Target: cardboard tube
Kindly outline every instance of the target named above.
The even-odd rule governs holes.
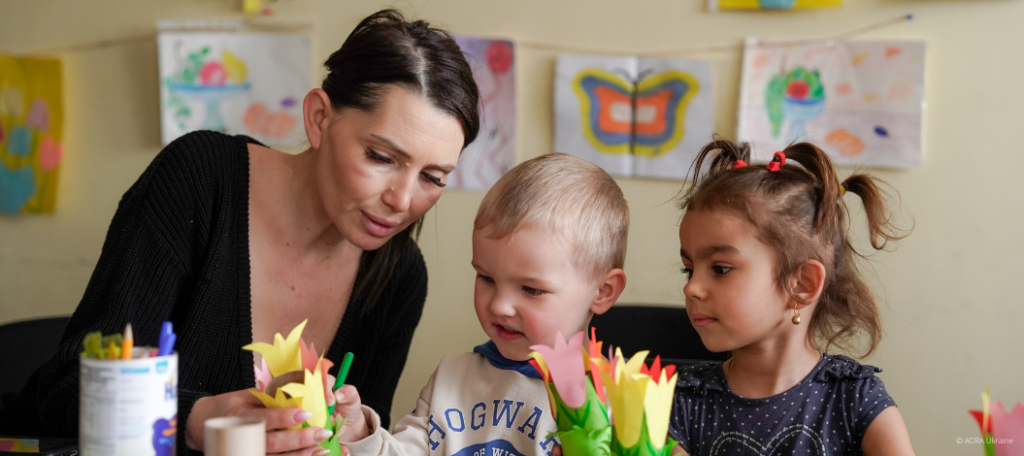
[[[265,456],[266,424],[263,419],[248,417],[222,417],[207,420],[204,424],[204,452],[206,456]]]

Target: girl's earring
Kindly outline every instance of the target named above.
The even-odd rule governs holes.
[[[794,315],[791,320],[794,325],[798,325],[802,322],[798,309],[794,307]]]

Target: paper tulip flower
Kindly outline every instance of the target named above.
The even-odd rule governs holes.
[[[586,400],[586,388],[587,378],[581,353],[586,354],[582,350],[582,341],[584,334],[580,332],[571,337],[569,341],[565,341],[562,334],[558,331],[554,348],[543,345],[534,345],[530,347],[534,352],[530,355],[540,363],[543,363],[565,405],[571,408],[580,408]]]
[[[612,374],[604,377],[605,388],[612,411],[615,425],[615,438],[620,445],[626,448],[635,446],[640,437],[644,414],[645,390],[650,377],[640,372],[648,351],[637,352],[629,361],[625,361],[620,348],[616,348]]]
[[[1006,412],[1001,402],[997,402],[996,406],[992,406],[990,400],[990,391],[988,387],[982,394],[983,404],[983,410],[970,410],[971,415],[977,420],[983,439],[983,445],[986,456],[1024,456],[1024,408],[1019,401],[1010,414]]]
[[[629,361],[622,354],[621,349],[616,349],[610,360],[601,356],[602,343],[596,340],[596,335],[592,330],[587,351],[583,347],[583,332],[578,333],[566,342],[559,333],[553,348],[541,345],[531,346],[532,363],[540,372],[545,383],[562,448],[564,456],[604,455],[611,454],[623,456],[667,456],[675,444],[667,435],[673,397],[677,377],[674,373],[675,365],[662,369],[659,356],[649,368],[644,362],[648,351],[637,352]]]
[[[327,383],[327,370],[333,366],[332,362],[316,354],[315,346],[311,343],[307,346],[301,338],[301,333],[308,321],[303,321],[289,333],[287,338],[275,333],[274,344],[258,342],[246,345],[243,349],[257,352],[262,355],[261,364],[254,367],[258,387],[249,391],[268,408],[298,407],[312,413],[312,418],[293,428],[312,427],[321,427],[335,432],[330,439],[321,443],[321,447],[329,450],[331,456],[342,456],[339,441],[344,420],[334,421],[330,418],[326,402],[326,393],[333,386]]]
[[[660,357],[656,357],[649,374],[651,379],[647,386],[644,402],[645,416],[645,424],[647,428],[649,441],[655,450],[660,451],[666,446],[668,429],[676,385],[678,377],[674,372],[675,366],[671,365],[662,370],[660,366]]]
[[[301,334],[308,320],[305,320],[292,330],[286,339],[279,333],[275,334],[275,339],[273,344],[257,342],[243,346],[243,349],[260,353],[269,368],[271,374],[276,377],[289,372],[302,370],[301,352],[299,346],[301,342]]]
[[[661,369],[660,357],[656,357],[650,368],[644,364],[648,351],[640,351],[627,361],[622,354],[621,349],[616,349],[611,361],[611,372],[603,375],[612,415],[613,426],[615,431],[611,449],[614,454],[622,456],[668,456],[675,445],[675,441],[667,437],[668,428],[677,375],[675,375],[675,365]]]
[[[555,419],[564,456],[606,455],[610,454],[611,429],[606,405],[598,395],[593,383],[588,379],[586,366],[590,364],[588,355],[583,349],[582,341],[585,333],[581,332],[573,335],[567,343],[559,331],[553,348],[543,345],[534,345],[530,347],[534,351],[530,355],[534,359],[530,362],[540,371],[548,393],[552,414]]]

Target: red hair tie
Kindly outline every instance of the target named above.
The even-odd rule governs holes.
[[[742,168],[748,166],[748,164],[742,160],[736,159],[738,160],[735,160],[731,168],[732,169],[737,169]]]
[[[782,151],[779,151],[774,154],[772,161],[767,165],[767,169],[772,172],[776,172],[780,170],[781,166],[785,163],[786,157]]]

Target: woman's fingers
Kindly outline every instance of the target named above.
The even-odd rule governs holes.
[[[319,444],[332,436],[333,432],[324,429],[319,427],[311,427],[301,429],[291,430],[267,431],[266,450],[268,454],[275,454],[284,453],[290,455],[313,455],[320,450]]]
[[[249,409],[242,415],[263,418],[266,422],[266,428],[268,432],[273,430],[286,429],[301,424],[313,416],[311,412],[298,408],[282,408],[266,409]]]

